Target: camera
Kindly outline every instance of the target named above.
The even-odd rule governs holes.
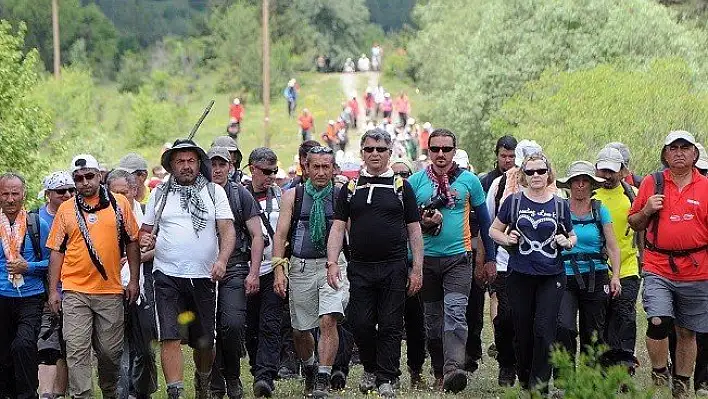
[[[435,211],[436,210],[444,207],[447,202],[447,198],[443,194],[438,194],[429,199],[421,208],[421,215],[430,217],[434,215]],[[436,236],[439,235],[442,227],[442,223],[430,226],[422,226],[422,233],[424,234]]]

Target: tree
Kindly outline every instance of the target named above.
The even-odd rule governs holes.
[[[699,141],[708,130],[708,93],[696,90],[693,73],[685,61],[677,58],[654,60],[647,69],[637,69],[603,64],[591,69],[573,72],[546,72],[537,80],[528,83],[506,103],[492,120],[492,133],[497,136],[510,133],[520,137],[536,140],[542,145],[558,170],[563,171],[574,160],[594,161],[595,154],[607,143],[617,141],[627,144],[632,152],[632,168],[641,173],[649,173],[660,168],[659,149],[668,131],[682,129],[698,134]]]
[[[38,82],[37,66],[39,62],[39,56],[34,49],[26,54],[23,50],[24,44],[25,26],[21,23],[16,33],[8,22],[0,20],[0,171],[15,170],[24,175],[32,192],[37,192],[34,188],[38,187],[48,164],[39,154],[40,143],[50,135],[50,125],[48,116],[37,103],[28,94]]]
[[[432,116],[436,124],[448,127],[461,134],[466,146],[482,149],[476,160],[491,161],[494,137],[490,128],[490,119],[506,100],[520,90],[527,81],[537,79],[545,70],[576,71],[607,63],[622,63],[636,67],[646,66],[656,57],[678,56],[684,58],[703,87],[708,80],[703,60],[707,54],[705,32],[698,32],[675,22],[671,12],[659,4],[640,0],[555,0],[532,2],[521,0],[509,0],[501,2],[486,2],[479,0],[431,0],[417,9],[416,17],[423,29],[410,48],[420,83],[432,104]]]

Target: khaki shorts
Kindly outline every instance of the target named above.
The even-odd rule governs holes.
[[[289,303],[292,327],[297,330],[304,331],[319,327],[319,317],[328,314],[333,314],[339,321],[343,319],[345,310],[349,300],[349,282],[346,275],[346,262],[341,255],[339,261],[341,269],[342,279],[338,290],[334,290],[327,282],[326,267],[326,258],[308,259],[303,259],[292,257],[289,275]]]

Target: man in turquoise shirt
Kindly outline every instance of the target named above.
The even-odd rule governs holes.
[[[437,386],[441,386],[446,391],[456,393],[462,391],[467,386],[467,376],[463,369],[468,331],[466,311],[472,280],[473,271],[468,262],[467,253],[472,251],[472,238],[469,226],[470,211],[473,207],[478,218],[485,249],[485,267],[475,273],[484,284],[494,279],[496,272],[494,245],[488,235],[490,220],[485,204],[484,192],[478,178],[473,174],[460,168],[452,161],[456,145],[456,137],[450,130],[437,129],[429,135],[429,154],[432,164],[427,168],[414,174],[409,180],[416,196],[416,201],[423,209],[421,225],[424,233],[424,282],[422,290],[429,352]]]
[[[0,177],[0,247],[0,315],[0,364],[0,397],[25,398],[37,398],[38,376],[37,342],[45,296],[44,282],[48,266],[49,252],[45,245],[50,227],[35,214],[30,214],[24,209],[25,181],[21,176],[13,173],[6,173]],[[39,232],[39,241],[32,237],[34,231]]]

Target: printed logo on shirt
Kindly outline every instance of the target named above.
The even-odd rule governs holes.
[[[700,202],[696,200],[691,199],[687,199],[687,203],[697,206],[701,205],[700,204]]]

